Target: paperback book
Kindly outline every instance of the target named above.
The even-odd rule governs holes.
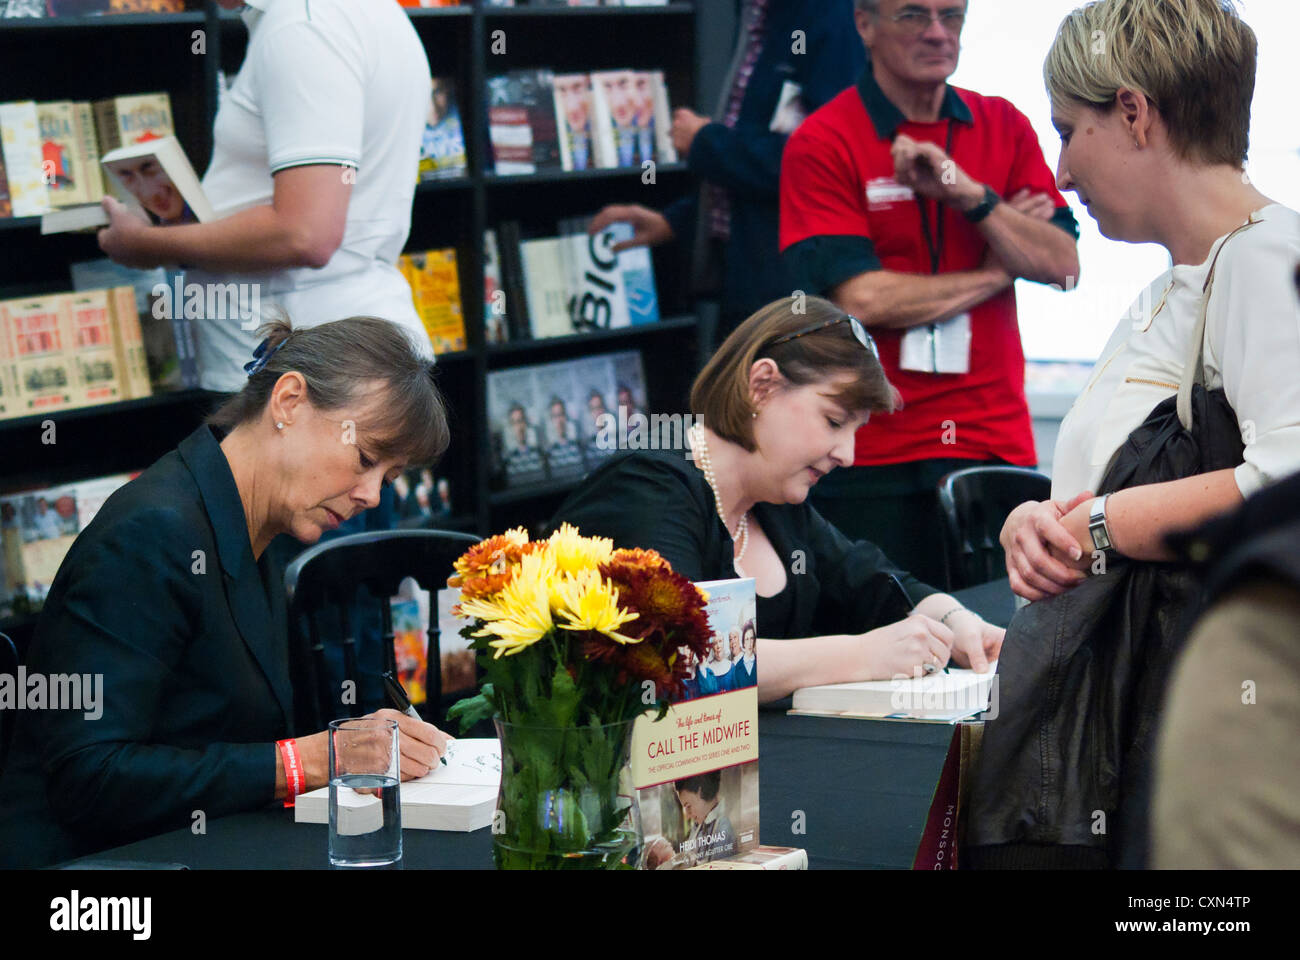
[[[467,168],[466,148],[454,81],[451,77],[435,77],[432,82],[430,104],[421,145],[421,151],[418,168],[420,181],[447,179],[464,175]]]
[[[39,216],[49,209],[49,192],[45,184],[37,106],[34,101],[0,102],[0,148],[3,152],[12,216],[17,217]]]
[[[500,745],[498,739],[467,739],[452,740],[445,756],[446,764],[439,764],[426,776],[400,783],[401,827],[411,829],[469,832],[491,825],[496,807],[501,774]],[[373,831],[383,822],[380,797],[340,788],[337,829],[344,834],[359,834]],[[295,801],[295,822],[327,823],[329,811],[329,786],[299,795]]]

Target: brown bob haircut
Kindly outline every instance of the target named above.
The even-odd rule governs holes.
[[[751,452],[756,448],[752,428],[754,408],[749,385],[751,367],[759,359],[772,358],[786,381],[795,386],[824,383],[836,378],[846,378],[828,396],[851,413],[893,412],[901,406],[899,395],[887,379],[877,357],[857,340],[848,322],[837,322],[811,333],[774,345],[781,338],[824,323],[845,319],[846,314],[827,299],[801,296],[778,299],[754,313],[730,334],[696,378],[690,394],[691,410],[717,435]]]
[[[226,432],[259,419],[265,410],[276,382],[286,373],[295,372],[304,378],[310,403],[319,411],[334,411],[363,406],[378,394],[382,398],[380,419],[356,424],[369,435],[372,448],[380,458],[404,461],[410,466],[433,465],[449,445],[450,435],[445,404],[433,380],[432,364],[418,353],[408,334],[393,322],[373,317],[358,316],[295,330],[283,316],[264,324],[257,333],[266,339],[266,351],[275,351],[266,365],[250,376],[246,385],[208,418],[208,423]]]

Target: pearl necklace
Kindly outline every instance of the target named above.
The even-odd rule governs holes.
[[[690,432],[697,461],[714,496],[716,509],[725,529],[735,542],[739,541],[740,547],[734,558],[734,566],[737,572],[744,576],[744,571],[741,564],[748,545],[748,510],[743,514],[735,533],[730,532],[723,509],[704,434],[702,424],[693,425]]]

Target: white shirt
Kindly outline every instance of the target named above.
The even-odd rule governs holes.
[[[1300,258],[1300,214],[1277,203],[1251,214],[1257,224],[1231,238],[1218,261],[1206,319],[1204,362],[1207,389],[1222,387],[1242,429],[1245,446],[1244,462],[1234,472],[1243,498],[1300,469],[1300,303],[1293,283]],[[1095,491],[1113,454],[1158,403],[1177,393],[1189,342],[1196,325],[1209,266],[1227,237],[1218,238],[1204,264],[1175,266],[1156,279],[1121,319],[1087,385],[1062,422],[1054,457],[1052,497],[1065,500],[1084,490]]]
[[[291,268],[263,274],[231,276],[190,269],[185,283],[260,283],[256,300],[244,293],[244,306],[256,306],[248,320],[232,309],[195,321],[201,386],[211,390],[236,391],[246,382],[243,368],[257,344],[256,328],[271,305],[284,309],[296,329],[355,315],[379,316],[406,327],[420,352],[432,359],[432,347],[413,305],[411,289],[394,264],[407,239],[431,81],[426,53],[405,11],[393,0],[252,0],[244,15],[250,34],[246,57],[230,91],[223,97],[214,124],[214,154],[201,185],[219,217],[273,201],[273,173],[299,165],[339,164],[341,176],[354,176],[342,244],[323,269]]]

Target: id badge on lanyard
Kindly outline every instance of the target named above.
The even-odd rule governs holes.
[[[971,318],[969,313],[962,313],[943,322],[912,327],[907,330],[900,342],[900,368],[909,371],[936,374],[967,374],[970,368]],[[927,250],[930,255],[931,275],[937,275],[940,269],[944,242],[945,211],[941,203],[935,202],[937,225],[932,232],[927,199],[918,194],[916,198],[920,211],[923,236]],[[950,118],[948,125],[946,153],[951,157],[953,136],[953,122]]]

